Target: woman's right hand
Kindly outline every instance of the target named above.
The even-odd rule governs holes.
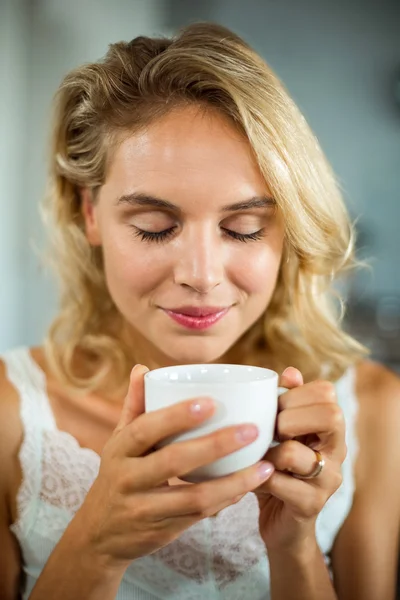
[[[214,433],[192,440],[171,444],[158,450],[152,448],[162,439],[192,429],[211,416],[215,410],[212,400],[198,399],[187,401],[149,413],[144,413],[144,375],[148,369],[138,364],[132,371],[129,389],[119,423],[103,450],[99,473],[83,504],[73,521],[88,554],[101,560],[102,564],[124,570],[132,560],[152,553],[176,539],[183,531],[202,519],[210,516],[241,499],[247,493],[255,489],[273,473],[273,466],[264,462],[268,472],[260,473],[260,463],[225,477],[196,484],[168,485],[168,480],[183,475],[196,468],[214,461],[252,442],[257,437],[257,428],[249,424],[245,429],[235,426],[222,429]],[[253,433],[253,437],[242,437],[245,431]]]

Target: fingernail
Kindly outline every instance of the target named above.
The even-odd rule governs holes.
[[[210,398],[199,398],[201,399],[197,399],[191,403],[190,408],[191,413],[195,415],[200,415],[210,411],[214,406],[214,401]]]
[[[139,363],[134,366],[131,372],[131,376],[130,377],[132,378],[134,374],[135,374],[141,370],[143,371],[143,375],[144,374],[150,370],[146,367],[146,366]]]
[[[138,367],[138,365],[136,365],[131,369],[130,376],[130,382],[132,382],[134,375]]]
[[[251,425],[246,425],[238,427],[236,431],[236,436],[239,442],[247,442],[253,440],[255,440],[258,436],[259,432],[257,426],[250,424]]]
[[[282,376],[284,376],[289,370],[290,369],[292,368],[290,366],[288,367],[283,371]]]
[[[270,477],[274,470],[274,467],[272,463],[267,462],[263,462],[259,465],[258,469],[258,473],[261,480],[265,480]]]

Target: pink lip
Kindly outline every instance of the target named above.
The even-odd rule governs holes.
[[[176,322],[181,325],[189,329],[198,330],[204,330],[210,328],[224,317],[230,309],[230,307],[225,308],[219,307],[187,307],[189,306],[171,310],[164,308],[164,312]]]

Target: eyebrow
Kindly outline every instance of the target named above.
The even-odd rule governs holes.
[[[158,208],[180,213],[182,212],[181,208],[175,205],[169,201],[155,196],[144,193],[135,192],[121,196],[116,202],[117,205],[126,204],[133,206],[140,206]],[[222,212],[240,211],[258,208],[276,207],[276,202],[272,197],[264,196],[254,196],[248,200],[229,205],[222,207]]]

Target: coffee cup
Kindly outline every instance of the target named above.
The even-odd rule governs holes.
[[[228,475],[255,464],[263,457],[273,442],[279,396],[286,388],[278,388],[278,374],[274,371],[265,368],[245,365],[215,364],[193,364],[161,368],[147,372],[144,379],[145,387],[145,411],[149,412],[164,408],[183,401],[199,397],[209,397],[214,400],[216,408],[213,416],[196,427],[181,434],[171,436],[160,441],[155,449],[161,448],[169,444],[194,439],[214,432],[224,427],[252,423],[258,427],[259,433],[257,439],[248,445],[228,455],[179,477],[192,484]]]

